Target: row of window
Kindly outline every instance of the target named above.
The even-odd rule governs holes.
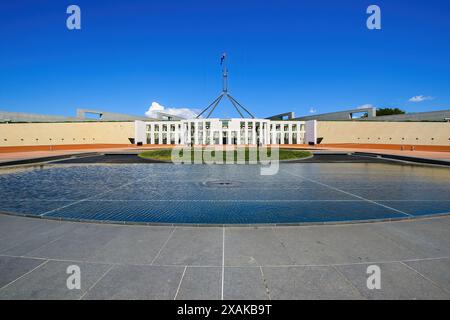
[[[175,129],[181,130],[181,124],[153,124],[153,131],[158,132],[160,131],[160,127],[162,132],[169,132],[167,131],[173,132],[177,130]],[[304,125],[290,124],[283,124],[283,131],[290,131],[289,128],[291,128],[291,131],[297,131],[299,127],[302,132],[304,129]],[[280,124],[270,124],[270,131],[281,131],[282,125]],[[228,121],[222,121],[222,129],[228,129],[229,127]],[[203,124],[204,123],[201,122],[197,123],[197,130],[203,130]],[[205,129],[208,130],[212,127],[210,122],[205,122]],[[192,121],[191,126],[191,131],[195,130],[196,123]],[[240,126],[241,130],[245,130],[245,122],[241,122]],[[248,122],[247,129],[252,130],[253,128],[253,124]],[[255,125],[256,131],[261,127],[259,122],[256,122]],[[147,125],[147,131],[152,131],[151,128],[152,125]],[[188,125],[189,124],[185,123],[184,128],[187,132],[188,128]],[[262,127],[264,131],[266,128],[266,123],[261,123],[264,125]]]
[[[279,133],[276,134],[270,133],[267,142],[265,136],[256,135],[250,134],[246,137],[242,134],[239,138],[235,131],[232,131],[230,136],[227,131],[222,131],[222,142],[219,132],[215,131],[212,136],[208,135],[199,134],[196,141],[195,136],[187,137],[189,136],[182,137],[181,135],[177,135],[173,133],[153,133],[147,132],[146,141],[147,139],[147,144],[180,144],[184,143],[188,144],[203,143],[208,144],[250,144],[255,143],[259,144],[262,143],[291,144],[300,144],[304,143],[303,135],[296,133],[289,134],[288,132],[283,134]],[[255,141],[252,139],[255,138]]]

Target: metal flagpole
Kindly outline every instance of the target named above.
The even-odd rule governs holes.
[[[244,107],[234,98],[229,94],[227,94],[229,98],[239,105],[242,109],[246,111],[252,118],[255,118],[253,114],[251,113]]]
[[[225,94],[221,94],[218,101],[216,103],[212,109],[207,116],[208,119],[212,113],[220,102],[224,95]]]
[[[251,113],[244,107],[234,98],[228,93],[228,77],[227,58],[227,54],[223,53],[221,57],[221,64],[223,67],[222,71],[222,75],[223,87],[222,92],[208,107],[203,110],[196,118],[198,118],[208,110],[212,107],[206,118],[209,118],[218,105],[221,101],[224,95],[226,96],[233,106],[237,111],[242,118],[244,118],[243,114],[239,108],[243,109],[251,118],[255,118],[252,113]]]
[[[243,118],[244,118],[243,114],[241,112],[235,102],[231,99],[229,94],[226,95],[229,100],[235,108],[240,115],[242,119]]]
[[[216,103],[217,100],[222,99],[220,98],[224,95],[223,94],[222,92],[213,102],[198,115],[197,116],[196,118],[198,118],[205,112],[215,103]]]

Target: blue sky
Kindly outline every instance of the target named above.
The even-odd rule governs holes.
[[[450,0],[399,0],[293,1],[235,0],[221,1],[212,0],[88,1],[83,0],[27,1],[18,0],[0,2],[0,110],[53,114],[74,115],[76,107],[143,115],[154,101],[168,108],[188,108],[201,109],[220,93],[221,87],[220,55],[224,50],[229,54],[230,90],[234,97],[259,117],[290,111],[302,115],[327,112],[369,104],[379,107],[398,107],[411,112],[444,109],[450,109]],[[382,12],[382,30],[367,30],[366,25],[366,8],[372,4],[380,5]],[[66,7],[71,4],[80,5],[82,30],[69,31],[66,27]],[[237,116],[226,103],[213,115],[220,116]],[[409,102],[410,98],[421,95],[433,98],[420,102]]]

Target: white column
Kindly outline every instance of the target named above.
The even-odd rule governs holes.
[[[178,129],[178,125],[175,125],[174,138],[174,144],[177,145],[178,145],[178,140],[179,136]]]
[[[245,121],[244,132],[244,136],[245,144],[248,144],[248,123],[249,122]]]
[[[166,140],[166,144],[170,144],[170,132],[171,134],[170,128],[170,124],[167,125]]]
[[[150,144],[154,144],[155,143],[154,138],[154,125],[152,124],[150,124]]]
[[[203,121],[202,127],[203,129],[202,128],[203,132],[202,132],[203,134],[202,135],[203,139],[202,144],[205,145],[206,145],[206,121]]]
[[[255,145],[256,143],[256,122],[254,121],[252,121],[252,144]]]
[[[180,135],[181,133],[182,144],[185,145],[187,140],[187,123],[182,123],[181,131]]]
[[[292,144],[292,124],[290,124],[288,125],[289,137],[289,144]]]
[[[194,125],[195,125],[194,130],[194,144],[197,145],[199,144],[199,139],[198,126],[198,122],[195,122]]]
[[[187,122],[187,131],[185,133],[186,144],[190,144],[191,138],[190,131],[191,133],[191,127],[190,122]]]

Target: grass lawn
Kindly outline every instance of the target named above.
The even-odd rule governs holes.
[[[138,156],[145,159],[148,159],[171,162],[172,149],[160,149],[156,150],[151,150],[142,152]],[[293,160],[300,159],[312,156],[312,153],[308,151],[288,149],[279,149],[279,160]],[[194,159],[196,157],[203,159],[203,157],[205,152],[204,147],[201,151],[192,149],[188,149],[191,153],[190,159]],[[237,161],[238,153],[237,155],[237,150],[228,150],[225,152],[223,152],[223,160],[227,155],[230,157],[234,157],[234,161]],[[258,148],[245,148],[245,161],[248,162],[250,155],[249,149],[256,150]],[[216,156],[216,151],[207,150],[208,154],[209,152],[213,158]],[[266,158],[267,156],[270,160],[271,154],[271,149],[269,146]],[[259,152],[257,152],[257,159],[259,162],[260,158]],[[182,151],[180,155],[184,155]]]

